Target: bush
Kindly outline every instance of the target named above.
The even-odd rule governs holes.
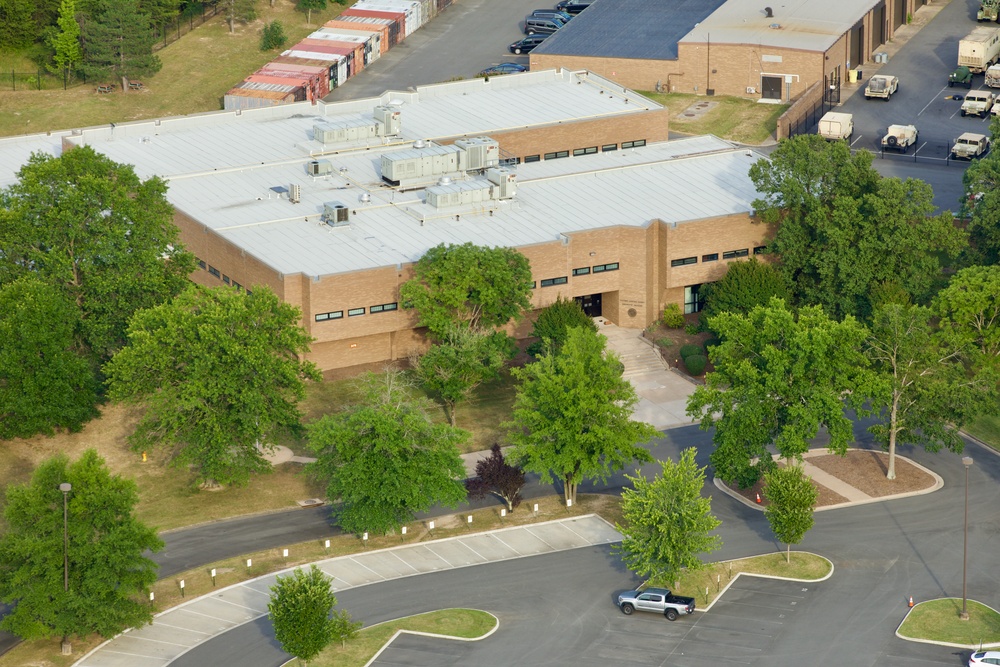
[[[287,42],[287,37],[284,33],[282,25],[278,20],[265,24],[262,33],[260,43],[260,50],[265,51],[283,48]]]
[[[689,374],[693,376],[699,376],[703,374],[708,361],[706,357],[701,354],[694,354],[683,358],[684,365],[687,369]]]
[[[673,346],[675,344],[674,340],[668,337],[661,337],[656,340],[656,343],[663,348],[668,348]]]
[[[678,329],[684,326],[685,323],[683,314],[677,303],[670,303],[665,306],[661,320],[664,326],[673,329]]]
[[[695,335],[701,332],[703,328],[698,324],[694,323],[692,324],[687,324],[684,328],[685,332],[690,335]]]
[[[698,355],[702,353],[702,347],[696,344],[692,344],[688,343],[681,346],[679,350],[679,354],[682,359],[685,359],[689,356],[694,355]]]
[[[708,339],[704,343],[704,348],[707,355],[711,347],[717,346],[722,343],[721,339],[713,337]]]

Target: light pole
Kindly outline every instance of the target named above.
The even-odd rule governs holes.
[[[68,594],[68,494],[72,488],[71,484],[67,483],[60,483],[59,490],[63,493],[64,499],[64,592]],[[61,647],[63,656],[71,654],[71,646],[66,635],[64,634]]]
[[[973,459],[967,456],[962,458],[962,462],[965,468],[965,499],[964,522],[964,538],[963,561],[963,604],[960,616],[960,620],[969,620],[969,615],[967,609],[967,593],[966,582],[967,568],[968,546],[968,500],[969,478],[969,469],[973,463]]]

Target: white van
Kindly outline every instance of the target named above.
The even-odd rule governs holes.
[[[853,133],[854,126],[852,113],[830,112],[827,113],[820,119],[818,129],[818,134],[826,139],[831,140],[849,139]]]

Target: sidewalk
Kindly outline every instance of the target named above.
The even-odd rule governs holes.
[[[445,570],[611,543],[623,538],[611,525],[596,515],[578,517],[461,536],[339,557],[317,562],[317,566],[333,578],[332,587],[335,591],[441,570]],[[278,576],[288,574],[289,569],[221,589],[213,594],[194,599],[157,615],[151,625],[127,631],[96,648],[75,663],[73,667],[163,667],[193,648],[238,626],[266,616],[271,587]]]

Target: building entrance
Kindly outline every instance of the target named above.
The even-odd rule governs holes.
[[[597,317],[602,316],[602,293],[594,294],[575,297],[575,301],[580,304],[585,314],[591,317]]]

